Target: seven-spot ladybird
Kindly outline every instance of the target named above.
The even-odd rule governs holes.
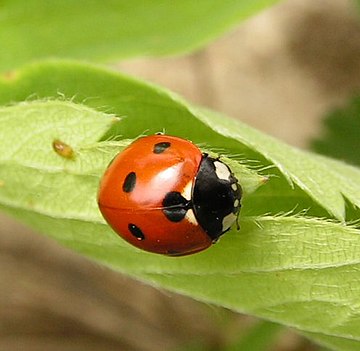
[[[191,142],[177,137],[159,134],[139,138],[114,158],[101,180],[98,198],[99,207],[105,219],[120,236],[133,245],[146,251],[173,256],[187,255],[206,249],[231,227],[237,220],[242,192],[240,185],[228,166],[217,158],[210,157]]]

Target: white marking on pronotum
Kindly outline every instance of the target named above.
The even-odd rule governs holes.
[[[239,201],[237,198],[234,202],[233,206],[236,208],[239,206]]]
[[[184,188],[181,194],[186,200],[191,201],[192,191],[193,182],[191,181],[189,181]],[[192,209],[189,209],[186,214],[185,218],[192,224],[194,225],[198,225],[196,218]]]
[[[225,231],[231,227],[234,222],[235,222],[237,217],[232,213],[230,213],[230,214],[224,217],[222,223],[222,230]]]
[[[215,170],[216,174],[219,179],[229,180],[231,174],[228,168],[224,163],[217,161],[214,162]]]
[[[186,186],[184,188],[181,194],[186,200],[190,201],[191,199],[192,192],[192,188],[193,182],[191,181],[189,182],[188,182]]]
[[[193,210],[191,209],[189,209],[186,214],[185,218],[192,224],[194,225],[198,225],[198,223],[194,214]]]
[[[231,188],[234,190],[232,191],[237,191],[238,189],[237,184],[236,183],[232,183],[231,186]]]

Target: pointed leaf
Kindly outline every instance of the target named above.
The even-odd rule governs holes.
[[[67,62],[54,62],[27,67],[8,80],[0,81],[0,100],[3,105],[25,100],[34,95],[44,101],[22,104],[0,108],[0,206],[9,213],[75,250],[115,269],[152,284],[170,289],[198,299],[248,313],[291,326],[338,350],[355,350],[360,341],[360,307],[359,303],[360,229],[341,221],[346,217],[344,196],[353,205],[359,204],[360,170],[342,163],[295,149],[237,122],[211,112],[195,108],[178,97],[162,89],[99,68]],[[200,144],[204,148],[235,157],[229,160],[246,191],[240,220],[241,232],[233,230],[226,234],[219,243],[203,253],[177,259],[159,256],[139,251],[118,238],[109,228],[101,217],[96,204],[97,183],[108,162],[130,140],[108,141],[110,137],[133,139],[148,129],[148,134],[164,130],[170,134],[182,136]],[[268,182],[255,191],[264,179],[255,173],[253,169],[259,169],[270,177]],[[62,101],[67,98],[77,102],[53,101],[60,93]],[[54,150],[54,141],[65,143]],[[65,152],[68,146],[74,152]]]

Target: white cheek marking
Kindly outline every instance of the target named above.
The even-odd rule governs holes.
[[[232,191],[237,191],[238,189],[236,183],[233,183],[231,186],[231,188],[234,190]]]
[[[184,188],[181,194],[186,200],[190,201],[191,199],[191,195],[193,182],[191,181],[189,182],[188,182],[186,186]]]
[[[193,182],[191,181],[190,180],[184,188],[181,194],[185,199],[189,201],[191,200],[191,197]],[[190,223],[194,225],[198,225],[196,218],[192,209],[189,209],[187,212],[185,217]]]
[[[192,224],[194,225],[198,225],[198,223],[195,217],[194,213],[192,209],[189,209],[186,214],[185,218]]]
[[[222,226],[222,230],[225,231],[231,227],[232,225],[236,220],[236,215],[235,215],[232,213],[230,213],[230,214],[223,218]]]
[[[229,180],[231,174],[227,166],[221,162],[217,161],[214,162],[215,167],[215,171],[218,178],[220,179]]]

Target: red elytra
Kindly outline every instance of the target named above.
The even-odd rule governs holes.
[[[165,135],[154,135],[140,138],[115,157],[106,171],[101,181],[98,197],[98,203],[102,214],[111,227],[124,239],[136,247],[150,252],[174,256],[188,255],[205,249],[211,245],[213,240],[197,222],[192,209],[188,208],[183,218],[171,220],[164,214],[164,200],[167,194],[180,193],[186,200],[191,200],[193,186],[203,155],[199,149],[189,141],[176,137]]]

